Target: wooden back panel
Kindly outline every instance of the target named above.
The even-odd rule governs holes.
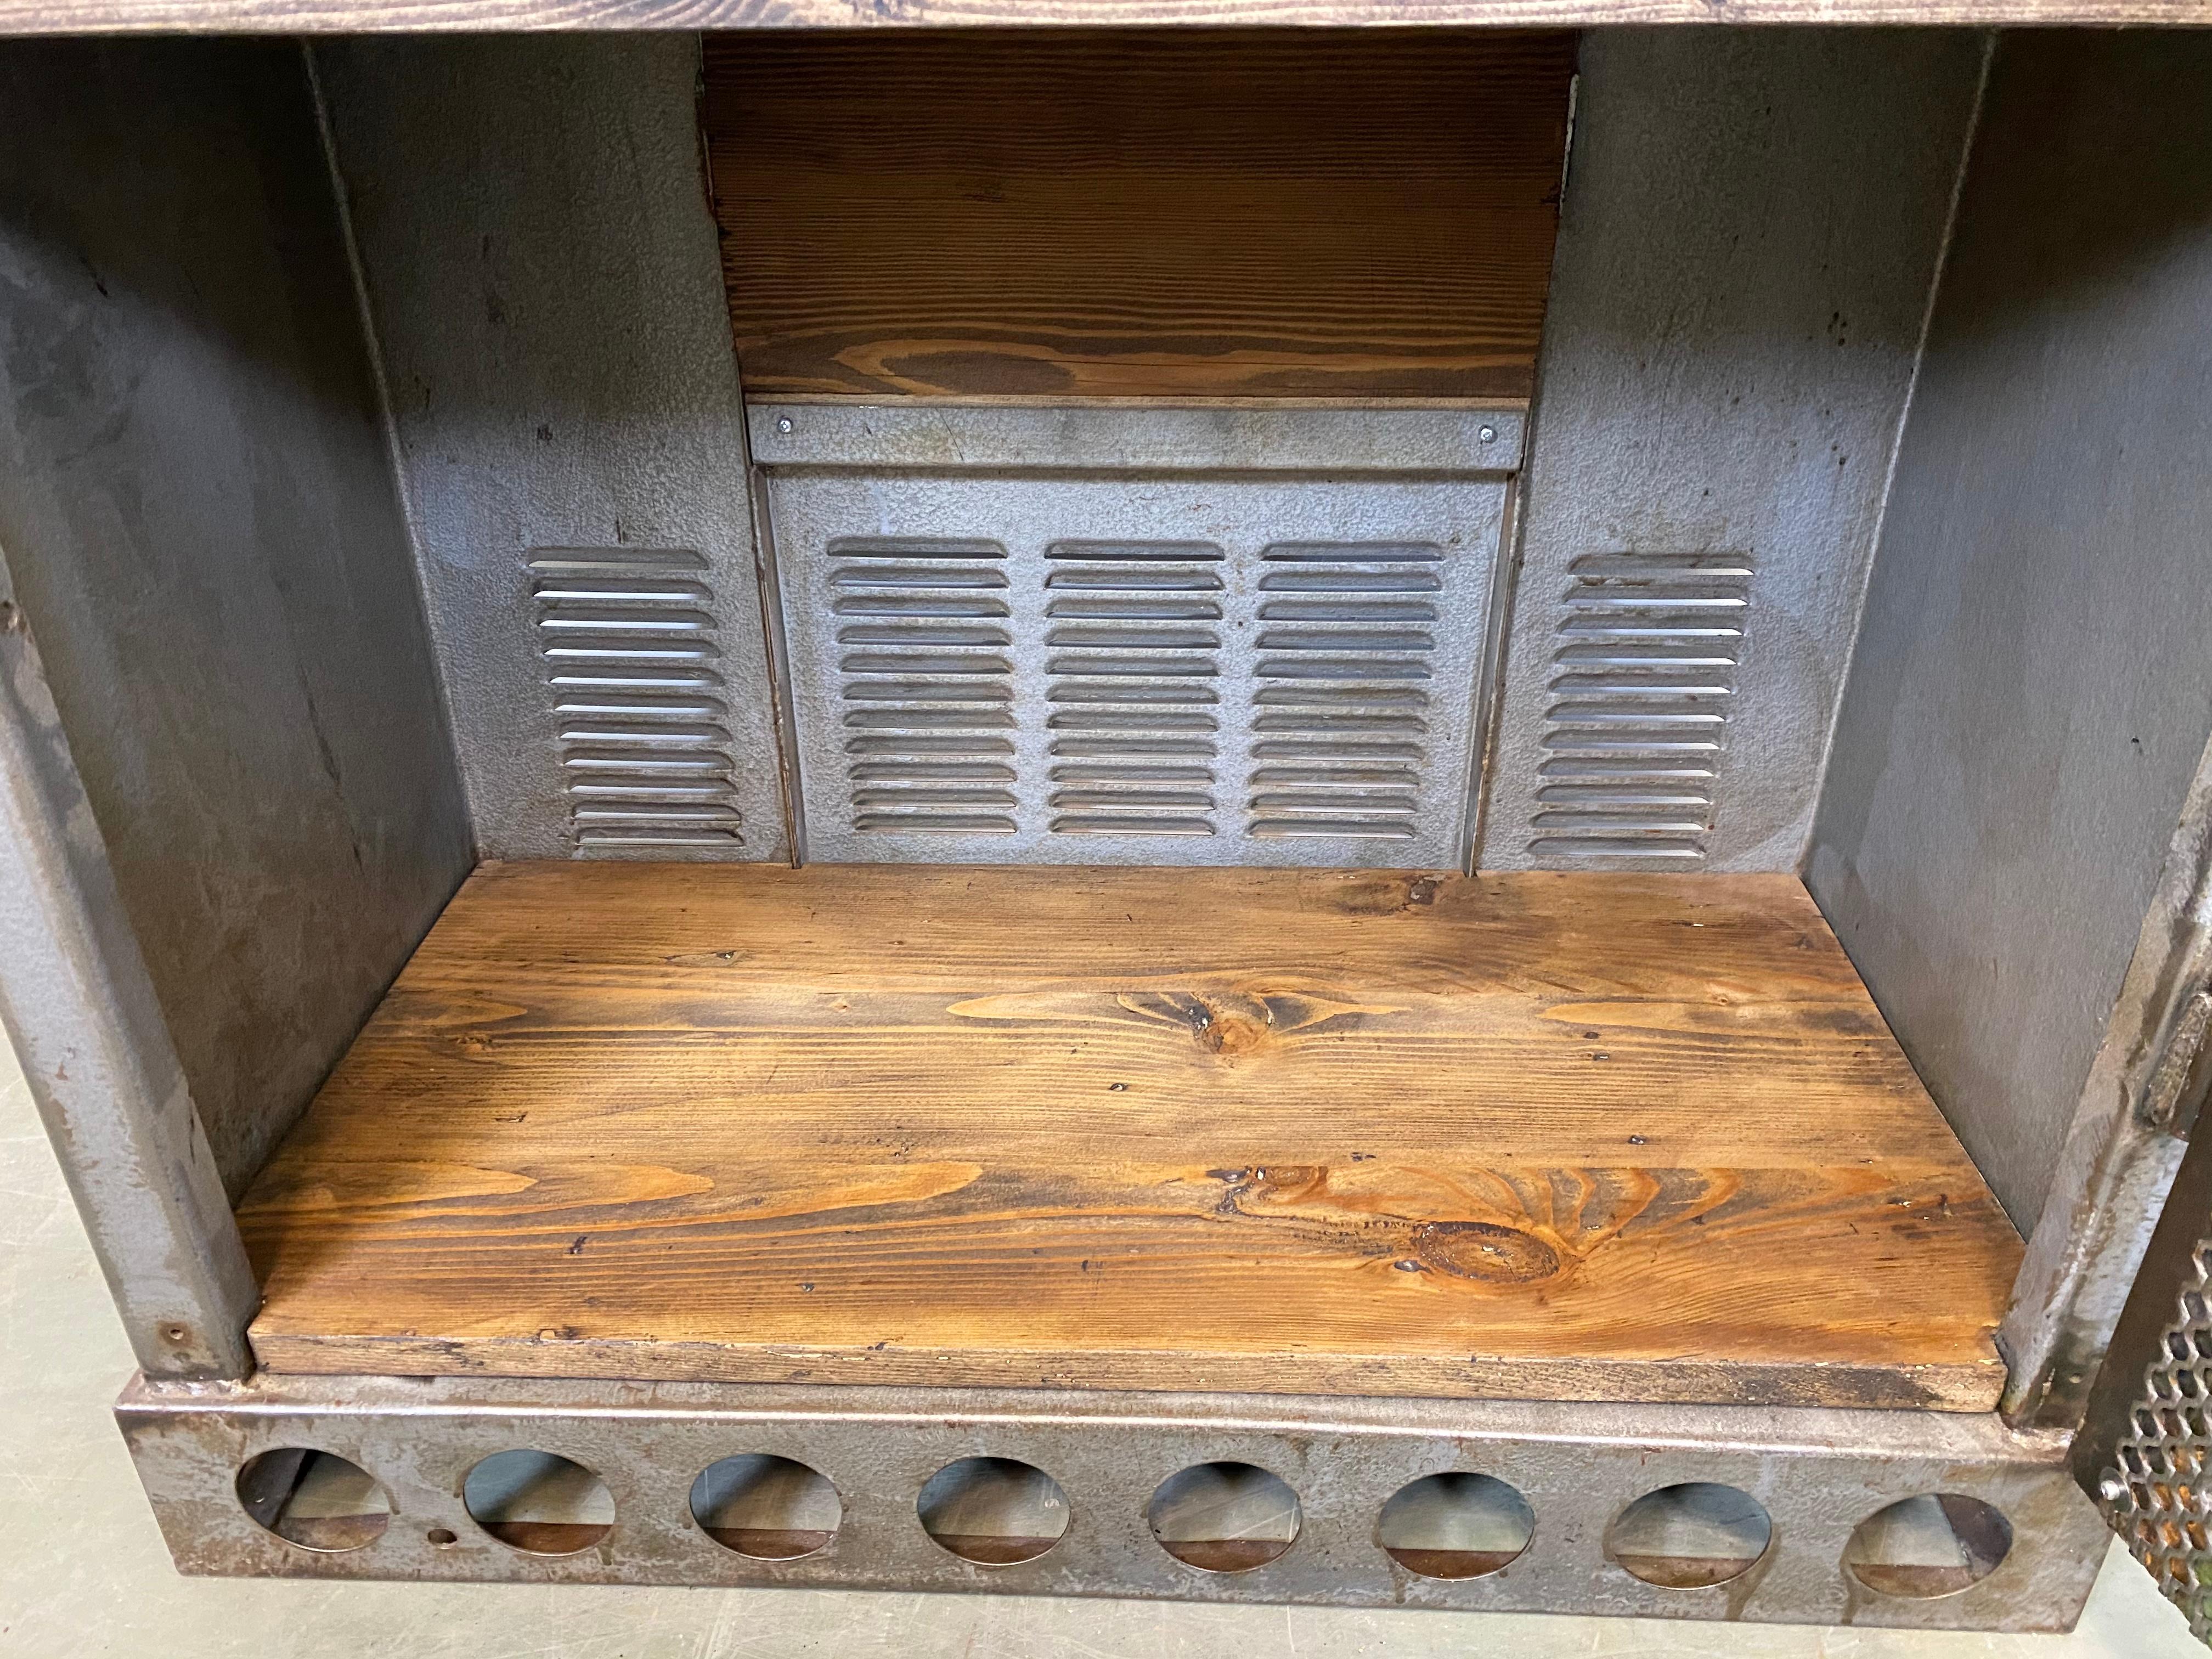
[[[1316,397],[1523,399],[1530,394],[1554,240],[1575,38],[1560,33],[1088,31],[1058,35],[772,33],[708,37],[702,109],[735,336],[752,394],[945,397]]]

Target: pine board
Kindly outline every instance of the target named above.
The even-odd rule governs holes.
[[[2209,0],[902,0],[901,4],[861,6],[848,0],[0,0],[0,35],[199,33],[414,33],[439,32],[843,28],[915,33],[936,27],[1018,27],[1046,30],[1103,26],[1298,26],[1582,27],[1727,24],[2164,27],[2199,28],[2212,21]]]
[[[732,325],[747,391],[754,396],[1528,398],[1549,281],[1575,46],[1569,33],[1200,33],[1125,31],[1079,35],[799,33],[709,37],[702,102]]]
[[[1992,1341],[2021,1243],[1922,1088],[1803,887],[1793,877],[752,866],[486,865],[459,893],[240,1211],[267,1297],[252,1342],[270,1370],[1013,1385],[1990,1408],[2003,1380]]]

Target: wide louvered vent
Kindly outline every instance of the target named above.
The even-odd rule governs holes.
[[[829,545],[851,828],[860,835],[1004,835],[1016,830],[1012,662],[1005,549],[989,541],[839,538]]]
[[[1053,834],[1209,836],[1215,831],[1224,551],[1206,543],[1062,541],[1049,545],[1045,578],[1049,829]]]
[[[1249,830],[1256,838],[1316,836],[1408,840],[1414,835],[1428,754],[1437,596],[1443,585],[1442,550],[1433,544],[1275,544],[1261,551]]]
[[[815,860],[1454,867],[1466,856],[1475,692],[1500,530],[1502,486],[1455,479],[1081,475],[873,474],[825,465],[771,474],[777,566],[788,656],[805,857]]]
[[[1706,858],[1745,636],[1752,569],[1748,561],[1732,555],[1591,555],[1576,561],[1556,642],[1530,851],[1547,857],[1585,860],[1660,859],[1692,865]]]
[[[538,548],[528,558],[546,686],[551,694],[572,836],[582,850],[734,847],[743,843],[723,678],[706,560],[695,550],[618,548]]]

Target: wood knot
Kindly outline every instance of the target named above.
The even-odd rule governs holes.
[[[1123,996],[1123,1005],[1183,1024],[1200,1045],[1212,1054],[1232,1060],[1254,1052],[1268,1043],[1276,1035],[1275,1011],[1267,999],[1233,991],[1217,991],[1203,994],[1175,991],[1140,993]]]
[[[1343,881],[1333,891],[1334,908],[1346,915],[1381,916],[1403,914],[1410,910],[1435,906],[1444,879],[1431,874],[1409,876],[1385,875],[1356,878]]]
[[[1560,1257],[1550,1245],[1527,1233],[1496,1224],[1469,1221],[1437,1221],[1421,1224],[1412,1236],[1412,1255],[1426,1267],[1462,1278],[1498,1284],[1527,1284],[1555,1277],[1561,1269]]]
[[[1231,1060],[1259,1049],[1273,1037],[1274,1024],[1273,1011],[1266,1000],[1232,993],[1192,998],[1194,1034],[1212,1053]]]
[[[1220,1206],[1224,1212],[1253,1215],[1276,1212],[1323,1198],[1329,1184],[1330,1170],[1327,1165],[1271,1164],[1265,1167],[1212,1170],[1207,1173],[1230,1185]]]
[[[1328,1024],[1340,1030],[1372,1018],[1400,1012],[1396,1007],[1348,1001],[1316,987],[1262,984],[1245,987],[1216,987],[1201,991],[1141,989],[1122,992],[1116,999],[1121,1006],[1146,1018],[1181,1025],[1207,1051],[1231,1061],[1270,1050]],[[969,1012],[974,1005],[963,1005],[954,1012]]]

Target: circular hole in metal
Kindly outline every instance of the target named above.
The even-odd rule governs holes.
[[[1765,1553],[1771,1539],[1771,1518],[1756,1499],[1739,1489],[1722,1484],[1695,1482],[1668,1486],[1644,1494],[1617,1515],[1606,1534],[1606,1553],[1631,1575],[1659,1587],[1680,1589],[1705,1588],[1729,1582],[1750,1570]]]
[[[690,1506],[693,1519],[711,1540],[740,1555],[761,1560],[791,1560],[810,1555],[828,1546],[842,1521],[842,1505],[833,1485],[815,1469],[794,1460],[770,1454],[746,1454],[722,1459],[703,1469],[690,1488]]]
[[[458,1543],[458,1534],[449,1528],[439,1527],[429,1528],[426,1534],[426,1540],[433,1545],[441,1547],[451,1546]]]
[[[1172,1556],[1188,1565],[1208,1572],[1231,1573],[1252,1571],[1275,1560],[1291,1547],[1301,1528],[1301,1509],[1296,1494],[1287,1484],[1267,1470],[1243,1462],[1218,1462],[1189,1467],[1168,1478],[1156,1490],[1147,1507],[1147,1519],[1155,1539]]]
[[[1419,1576],[1449,1581],[1480,1577],[1502,1570],[1524,1552],[1533,1534],[1534,1516],[1522,1492],[1502,1480],[1471,1472],[1447,1472],[1425,1476],[1401,1488],[1384,1505],[1377,1524],[1376,1542],[1396,1563]]]
[[[976,1456],[962,1459],[941,1468],[922,1487],[916,1504],[921,1523],[935,1543],[954,1555],[981,1565],[1013,1565],[1042,1556],[1059,1542],[1070,1525],[1071,1510],[1064,1491],[1052,1477],[1030,1464],[1000,1457]]]
[[[596,1474],[564,1456],[535,1449],[516,1449],[491,1455],[471,1468],[465,1479],[462,1495],[470,1516],[488,1535],[521,1552],[543,1555],[568,1555],[589,1548],[604,1540],[612,1528],[616,1510],[611,1495]]]
[[[2004,1560],[2013,1543],[2012,1527],[2003,1514],[1987,1502],[1963,1494],[1946,1492],[1918,1495],[1893,1503],[1863,1520],[1854,1532],[1844,1555],[1846,1568],[1863,1585],[1882,1595],[1907,1599],[1930,1599],[1958,1594],[1984,1579]]]
[[[251,1518],[270,1533],[299,1547],[325,1553],[341,1553],[362,1547],[381,1537],[389,1524],[392,1504],[381,1486],[356,1464],[335,1454],[312,1449],[283,1448],[261,1452],[240,1468],[234,1484],[238,1498]]]

